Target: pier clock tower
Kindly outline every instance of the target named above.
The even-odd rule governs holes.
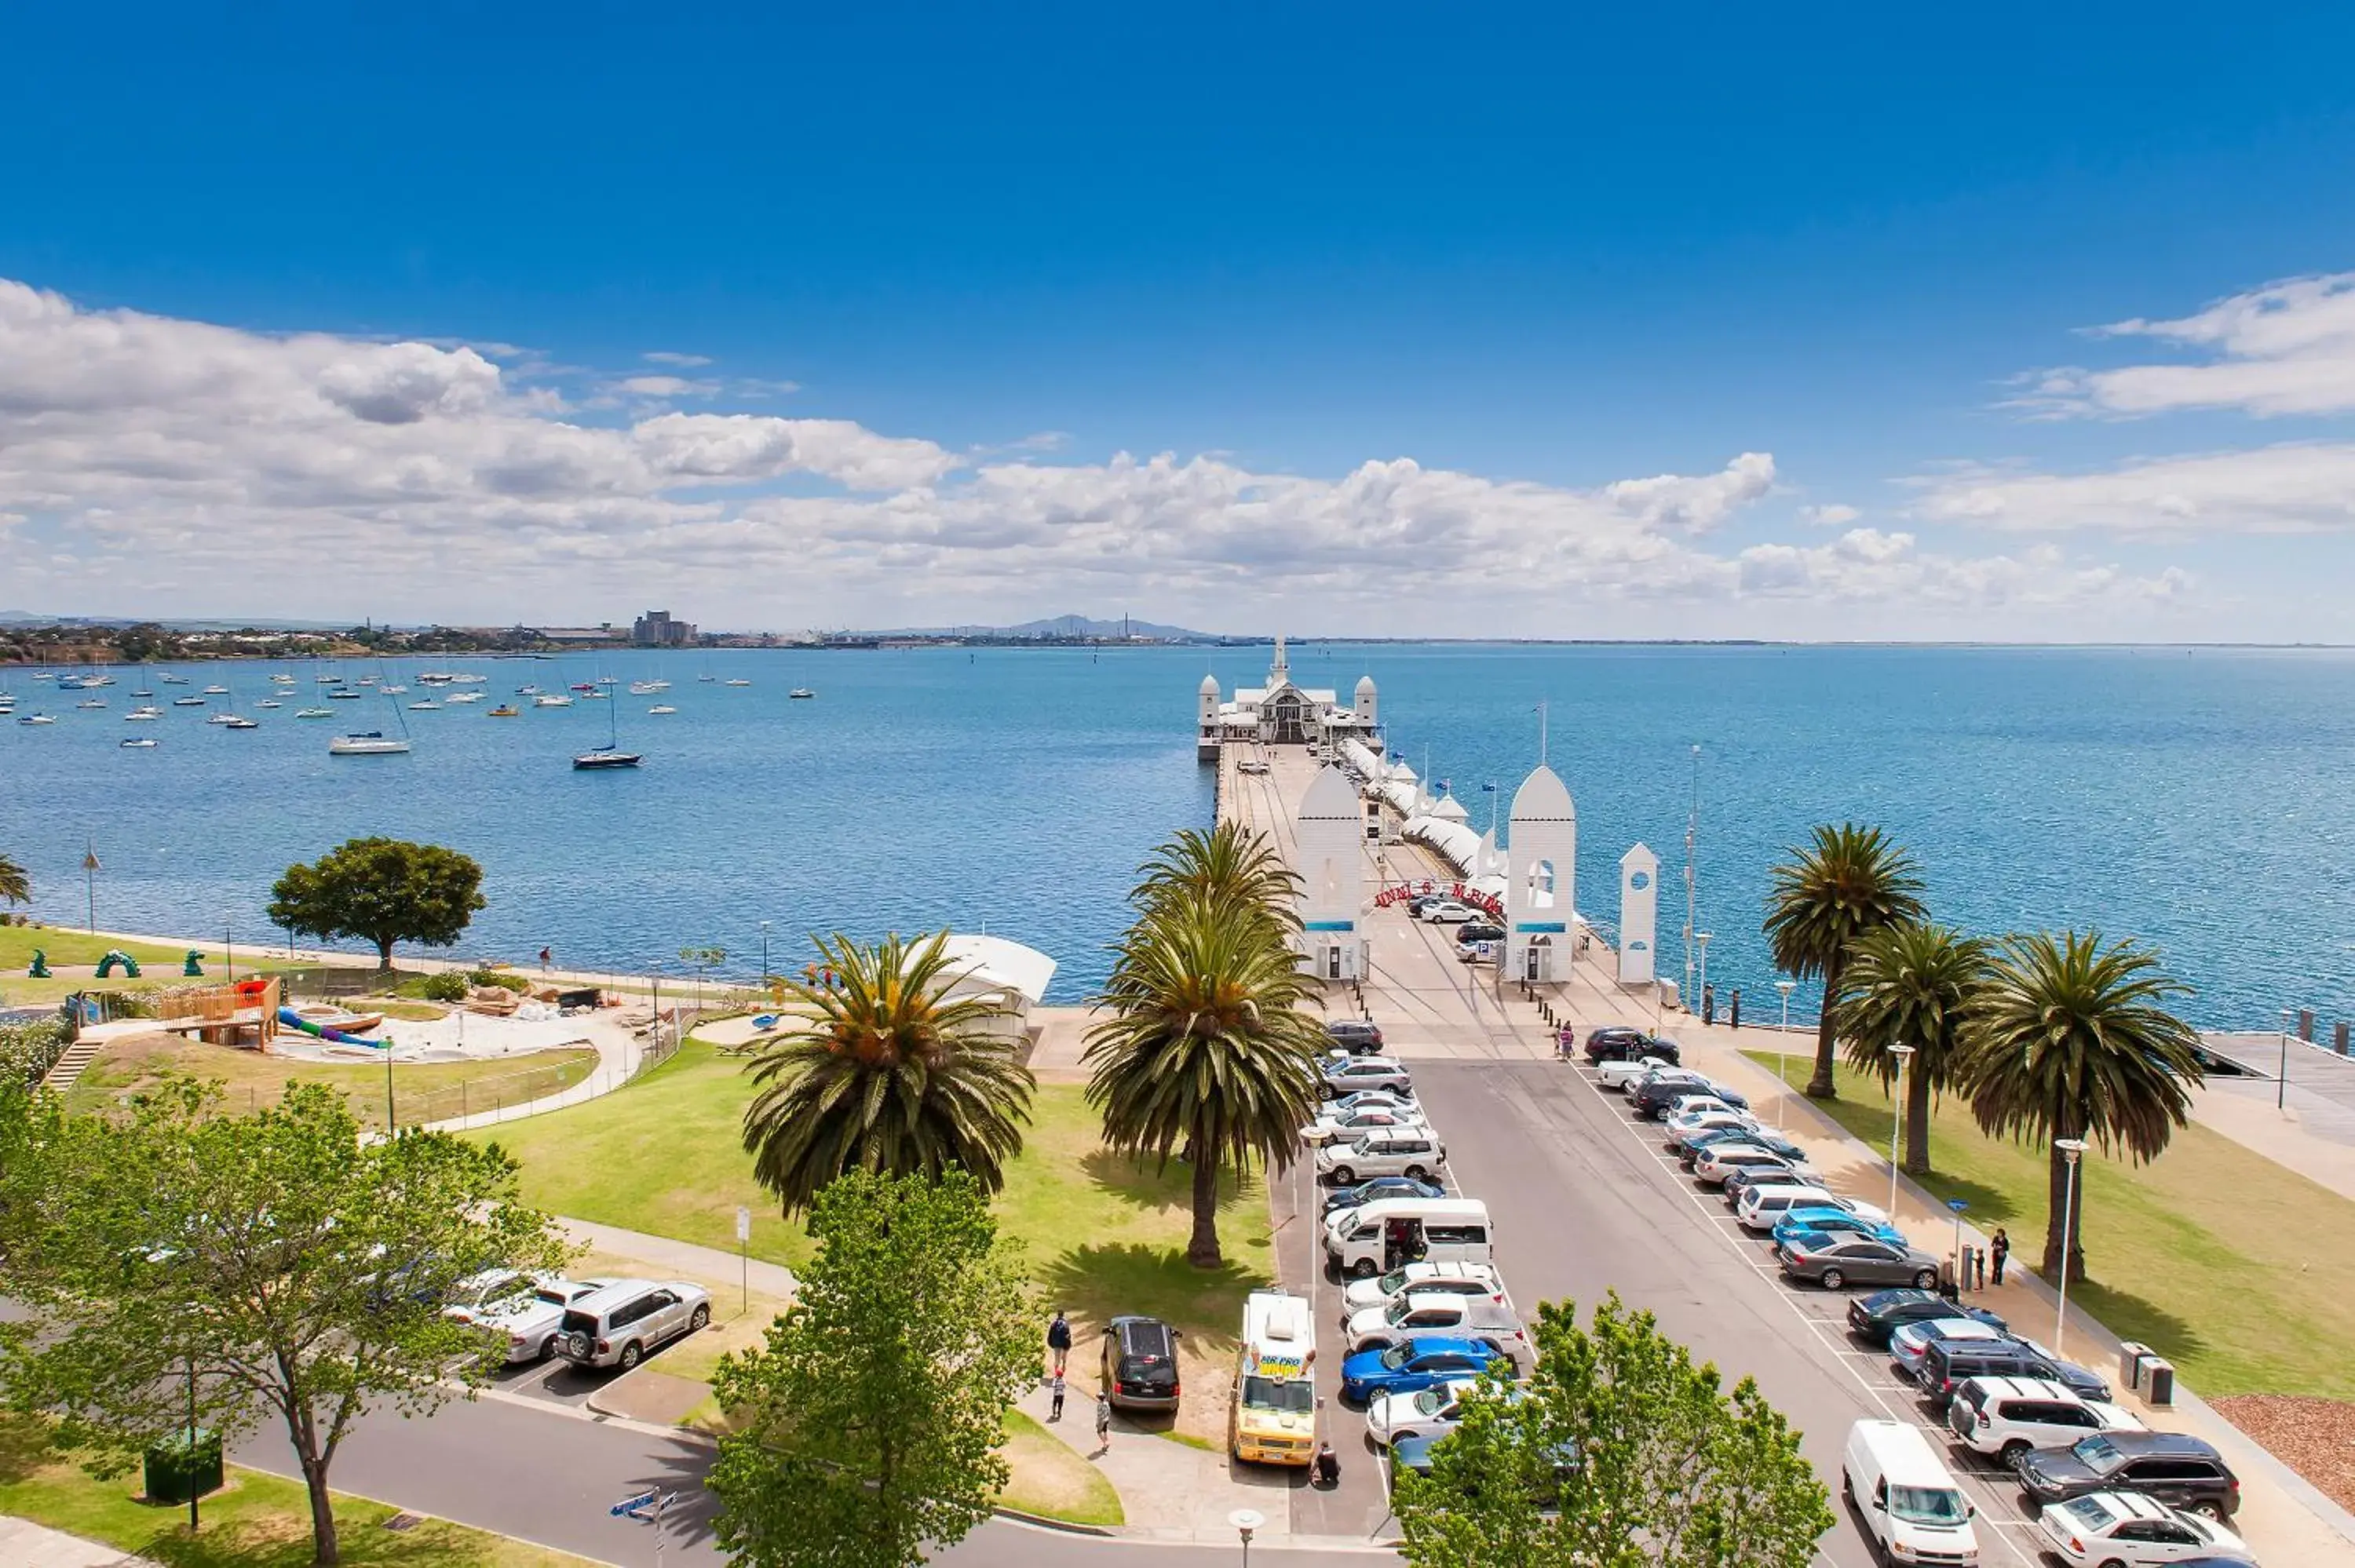
[[[1576,937],[1574,901],[1576,829],[1574,807],[1567,787],[1549,767],[1540,764],[1519,786],[1511,803],[1506,896],[1507,947],[1505,978],[1543,983],[1569,980]]]
[[[1650,986],[1656,976],[1656,938],[1658,857],[1640,842],[1621,857],[1619,984],[1625,987]]]
[[[1357,789],[1340,768],[1321,768],[1304,795],[1294,826],[1302,884],[1297,905],[1302,923],[1301,943],[1304,966],[1320,980],[1354,981],[1364,977],[1367,962],[1366,941],[1360,931],[1365,857],[1361,842],[1361,808]]]

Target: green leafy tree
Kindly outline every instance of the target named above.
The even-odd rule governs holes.
[[[1628,1313],[1614,1293],[1581,1329],[1573,1303],[1541,1303],[1535,1330],[1536,1367],[1525,1386],[1485,1376],[1459,1426],[1432,1448],[1429,1476],[1401,1470],[1394,1499],[1406,1561],[1421,1568],[1804,1568],[1834,1520],[1827,1491],[1799,1451],[1800,1436],[1745,1378],[1728,1394],[1713,1364],[1695,1365],[1688,1350],[1660,1333],[1650,1312]]]
[[[2041,1273],[2057,1279],[2065,1250],[2071,1280],[2085,1277],[2082,1237],[2084,1195],[2081,1186],[2073,1217],[2068,1212],[2068,1163],[2057,1139],[2088,1139],[2105,1154],[2125,1153],[2139,1163],[2157,1158],[2188,1119],[2191,1089],[2203,1081],[2197,1031],[2169,1012],[2168,1002],[2190,989],[2158,973],[2156,956],[2128,940],[2105,947],[2098,933],[2038,934],[2008,938],[1973,1010],[1955,1072],[1958,1088],[1968,1097],[1976,1121],[1989,1134],[2046,1144],[2048,1150],[2048,1224]]]
[[[565,1255],[549,1219],[519,1202],[517,1165],[501,1151],[431,1132],[366,1143],[342,1097],[316,1085],[291,1086],[281,1104],[240,1118],[219,1115],[218,1088],[180,1080],[138,1099],[126,1118],[54,1120],[26,1151],[39,1185],[71,1198],[42,1206],[10,1272],[9,1293],[30,1310],[29,1330],[1,1348],[0,1383],[17,1410],[55,1414],[59,1442],[106,1472],[194,1417],[229,1442],[273,1419],[284,1427],[310,1493],[314,1563],[339,1560],[329,1471],[353,1422],[372,1402],[422,1414],[486,1375],[489,1334],[444,1318],[441,1309],[459,1278],[492,1265],[555,1268]]]
[[[1777,968],[1800,978],[1822,978],[1824,989],[1814,1072],[1805,1091],[1810,1097],[1835,1098],[1836,1000],[1851,943],[1863,933],[1885,926],[1919,921],[1923,916],[1917,869],[1910,856],[1876,829],[1849,823],[1816,827],[1811,846],[1788,850],[1789,860],[1774,867],[1764,929]]]
[[[809,1224],[818,1246],[791,1308],[772,1324],[760,1349],[723,1359],[713,1389],[731,1419],[708,1481],[723,1506],[714,1530],[722,1547],[753,1568],[902,1568],[923,1561],[927,1548],[954,1545],[986,1518],[1008,1475],[1000,1454],[1005,1407],[1036,1366],[1032,1310],[1017,1247],[999,1240],[981,1182],[954,1169],[938,1176],[847,1172],[818,1193]]]
[[[1867,932],[1851,943],[1835,1007],[1835,1026],[1846,1040],[1849,1064],[1874,1075],[1887,1088],[1897,1075],[1895,1045],[1911,1045],[1914,1051],[1904,1070],[1904,1170],[1918,1176],[1929,1171],[1930,1110],[1934,1093],[1949,1086],[1967,1014],[1987,968],[1987,943],[1943,925],[1909,923],[1881,927]]]
[[[274,925],[323,938],[353,938],[376,946],[381,968],[389,969],[394,944],[401,941],[443,947],[456,942],[485,901],[480,894],[482,870],[473,858],[443,847],[381,838],[350,840],[314,863],[291,865],[274,885],[267,915]]]
[[[1034,1081],[1020,1059],[1002,1006],[986,995],[947,996],[958,972],[943,931],[911,944],[894,935],[871,947],[837,936],[816,941],[826,977],[811,982],[779,979],[786,1021],[747,1066],[760,1090],[745,1108],[741,1132],[758,1180],[781,1199],[787,1213],[809,1209],[826,1185],[849,1171],[934,1176],[963,1168],[993,1194],[1003,1185],[1005,1163],[1020,1150]]]
[[[1118,1150],[1164,1164],[1175,1154],[1191,1162],[1193,1227],[1187,1255],[1197,1267],[1220,1267],[1222,1257],[1217,1229],[1218,1185],[1222,1171],[1244,1175],[1262,1161],[1281,1171],[1300,1153],[1299,1129],[1317,1108],[1317,1057],[1329,1044],[1321,1022],[1302,1009],[1315,995],[1289,948],[1262,922],[1235,918],[1228,906],[1188,895],[1150,909],[1124,938],[1113,974],[1094,1003],[1106,1015],[1087,1034],[1088,1100],[1103,1115],[1105,1140]]]
[[[29,876],[22,865],[5,855],[0,855],[0,901],[15,906],[29,903],[32,896]]]

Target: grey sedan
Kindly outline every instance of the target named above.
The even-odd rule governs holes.
[[[1938,1262],[1931,1255],[1859,1235],[1828,1235],[1802,1246],[1778,1242],[1774,1253],[1785,1275],[1838,1290],[1850,1285],[1908,1286],[1932,1290],[1938,1284]]]

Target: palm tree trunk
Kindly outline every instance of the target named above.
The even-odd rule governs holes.
[[[1809,1097],[1822,1099],[1837,1098],[1837,1090],[1834,1071],[1836,1034],[1833,1006],[1844,965],[1844,954],[1835,954],[1826,966],[1824,995],[1820,1012],[1815,1068],[1804,1093]]]
[[[1931,1170],[1929,1156],[1929,1127],[1932,1084],[1926,1073],[1917,1071],[1908,1075],[1902,1169],[1908,1175],[1925,1176]]]
[[[1216,1226],[1219,1194],[1219,1167],[1212,1141],[1198,1134],[1191,1141],[1193,1228],[1187,1253],[1188,1264],[1200,1268],[1222,1267],[1222,1255]]]
[[[2081,1170],[2073,1207],[2070,1201],[2070,1167],[2064,1152],[2057,1147],[2058,1139],[2075,1136],[2073,1132],[2056,1131],[2049,1150],[2048,1192],[2048,1226],[2040,1275],[2048,1281],[2058,1281],[2064,1245],[2068,1255],[2068,1277],[2072,1284],[2083,1282],[2085,1276],[2082,1233],[2084,1196]]]

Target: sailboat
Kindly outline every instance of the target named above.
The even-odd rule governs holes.
[[[577,770],[600,770],[639,767],[642,759],[640,754],[622,751],[618,746],[617,710],[609,704],[609,743],[607,747],[575,755],[572,759],[572,767]]]
[[[371,756],[409,754],[412,744],[406,729],[405,716],[397,702],[390,705],[400,725],[401,732],[399,737],[388,736],[380,731],[354,732],[330,738],[328,748],[330,756]]]

